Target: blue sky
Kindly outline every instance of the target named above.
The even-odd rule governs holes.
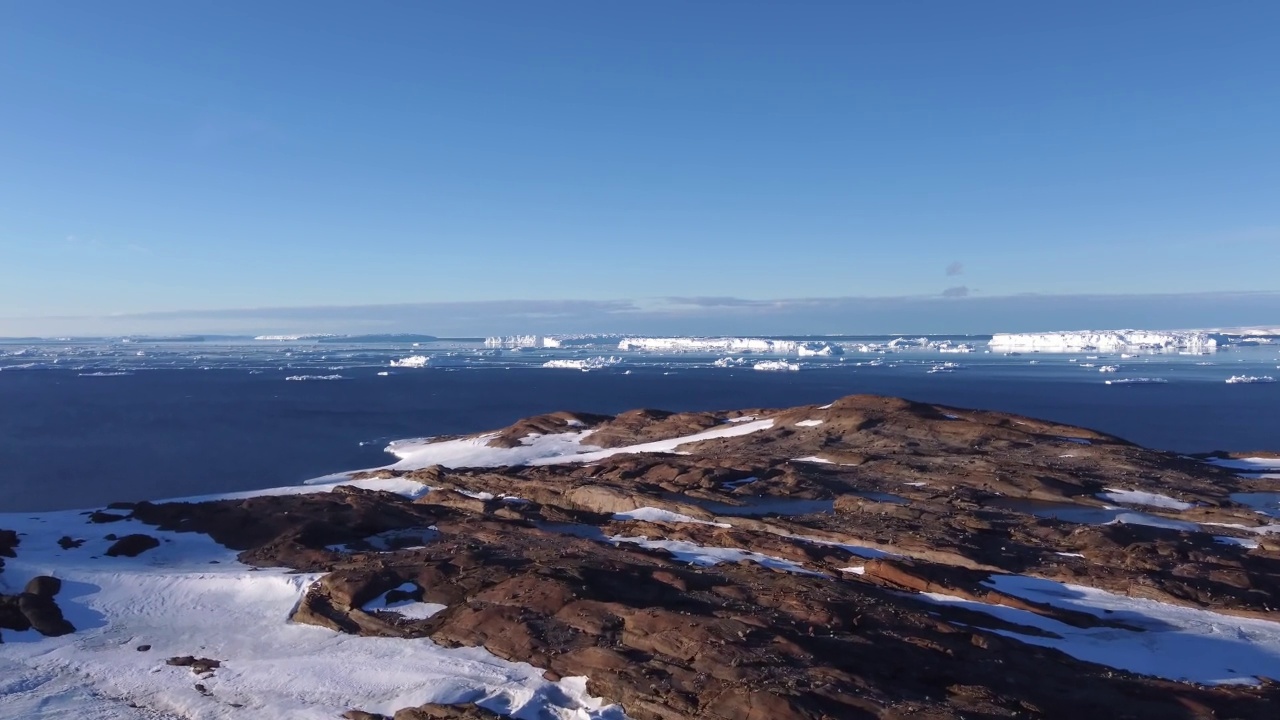
[[[828,316],[793,300],[788,322],[853,333],[954,319],[957,330],[1033,329],[1049,321],[1043,307],[1063,309],[1053,326],[1147,325],[1250,324],[1280,321],[1280,285],[1280,55],[1274,47],[1280,4],[1263,2],[743,2],[543,3],[153,2],[0,4],[0,333],[282,330],[368,328],[431,332],[465,307],[469,333],[510,331],[512,300],[538,328],[619,321],[591,314],[604,307],[662,308],[643,331],[728,332],[777,332],[759,300],[827,298]],[[1027,303],[1025,293],[1064,300]]]

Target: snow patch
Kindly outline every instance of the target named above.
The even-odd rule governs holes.
[[[629,511],[616,513],[612,516],[614,520],[636,520],[652,522],[679,523],[688,523],[701,524],[724,528],[730,528],[731,524],[700,520],[690,516],[654,507],[642,507]]]
[[[1208,684],[1259,684],[1258,677],[1273,677],[1280,664],[1280,623],[1221,614],[1206,610],[1117,595],[1093,588],[1022,576],[994,576],[986,583],[1001,591],[1029,600],[1098,616],[1109,621],[1140,628],[1137,632],[1114,627],[1079,628],[1029,612],[999,605],[991,605],[939,594],[922,594],[928,601],[976,610],[1004,620],[1054,633],[1059,637],[1025,635],[1009,630],[990,630],[1025,643],[1054,648],[1080,660],[1167,679]]]
[[[1194,503],[1185,502],[1163,495],[1142,491],[1112,488],[1106,488],[1106,492],[1096,494],[1098,498],[1105,501],[1126,504],[1134,504],[1173,510],[1185,510],[1195,507]]]

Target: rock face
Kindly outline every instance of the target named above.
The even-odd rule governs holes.
[[[837,718],[1280,718],[1278,685],[1208,687],[1132,674],[1018,640],[1050,637],[1048,631],[972,609],[999,606],[1067,628],[1142,633],[1122,620],[1022,597],[993,582],[1003,576],[1062,581],[1183,606],[1272,619],[1280,588],[1280,551],[1217,541],[1224,534],[1247,540],[1266,519],[1231,499],[1232,493],[1262,488],[1227,471],[1087,430],[1026,418],[857,395],[826,406],[725,414],[636,411],[613,418],[563,412],[531,418],[490,437],[492,446],[512,446],[531,433],[590,432],[589,444],[614,447],[694,434],[745,415],[774,419],[768,430],[681,446],[681,454],[620,454],[584,465],[382,471],[364,477],[406,477],[434,488],[416,502],[395,494],[344,486],[332,492],[198,503],[137,504],[129,517],[165,529],[205,532],[252,564],[324,573],[295,607],[291,620],[346,633],[485,648],[501,658],[530,663],[552,677],[587,676],[590,693],[620,704],[635,720],[813,720]],[[1133,506],[1128,511],[1168,527],[1103,522],[1120,511],[1096,495],[1119,490],[1164,506]],[[398,711],[395,719],[504,718],[477,707],[432,705]],[[446,608],[428,616],[372,607],[390,592],[396,601],[434,603]],[[944,594],[969,604],[931,604],[922,593]],[[348,718],[382,718],[353,707]],[[1069,523],[1050,514],[1098,520]]]

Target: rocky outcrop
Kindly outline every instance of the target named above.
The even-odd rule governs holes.
[[[135,557],[148,550],[159,547],[160,543],[156,538],[145,534],[130,534],[116,540],[104,553],[109,557]]]
[[[54,637],[69,634],[75,631],[74,625],[65,619],[55,599],[62,586],[60,579],[47,576],[37,576],[28,581],[22,593],[10,596],[0,595],[0,628],[17,631],[23,631],[33,629],[45,636]]]
[[[435,488],[418,500],[345,485],[331,492],[197,503],[137,504],[129,518],[165,529],[207,533],[251,564],[323,573],[294,609],[291,620],[345,633],[485,648],[499,657],[544,668],[549,679],[586,675],[590,693],[621,704],[635,720],[812,720],[838,718],[1271,718],[1280,715],[1280,691],[1274,683],[1212,688],[1145,677],[1082,661],[1008,636],[1047,637],[1049,631],[975,611],[970,605],[928,603],[922,593],[938,593],[987,606],[1000,606],[1073,627],[1143,632],[1112,618],[1025,599],[998,589],[992,580],[1004,574],[1054,579],[1197,608],[1274,619],[1273,598],[1280,595],[1280,554],[1264,542],[1253,548],[1216,541],[1266,521],[1230,495],[1255,486],[1227,471],[1088,430],[1033,419],[870,396],[852,396],[826,406],[737,413],[773,419],[771,428],[683,446],[681,455],[616,455],[593,463],[481,469],[382,470],[364,477],[405,477]],[[516,423],[488,441],[508,448],[531,433],[592,431],[587,442],[612,447],[694,434],[727,421],[729,414],[643,411],[608,417],[559,412]],[[1157,494],[1177,503],[1131,508],[1172,527],[1065,521],[1041,511],[1111,512],[1097,494],[1112,488]],[[394,718],[502,718],[484,708],[429,706],[401,709]],[[365,608],[388,592],[446,608],[427,617]],[[698,549],[719,551],[717,564],[695,558]],[[347,718],[378,717],[355,707]]]

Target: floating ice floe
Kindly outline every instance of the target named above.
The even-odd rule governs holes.
[[[763,361],[756,363],[752,366],[754,370],[761,371],[798,371],[802,368],[799,364],[791,363],[779,360],[780,361]]]
[[[1136,377],[1132,378],[1110,379],[1104,382],[1108,385],[1137,385],[1160,384],[1165,384],[1169,381],[1163,378],[1149,377]]]
[[[329,381],[346,380],[350,378],[339,374],[330,374],[328,375],[295,375],[286,377],[285,381]]]
[[[390,360],[390,367],[413,368],[420,368],[428,366],[430,362],[430,357],[422,355],[416,355],[412,356]]]
[[[622,362],[622,358],[610,356],[611,357],[596,357],[581,359],[554,359],[543,363],[542,367],[547,368],[587,370],[607,368]]]
[[[1232,376],[1224,381],[1229,384],[1247,384],[1274,383],[1275,379],[1270,376],[1252,376],[1240,375],[1238,376]]]

